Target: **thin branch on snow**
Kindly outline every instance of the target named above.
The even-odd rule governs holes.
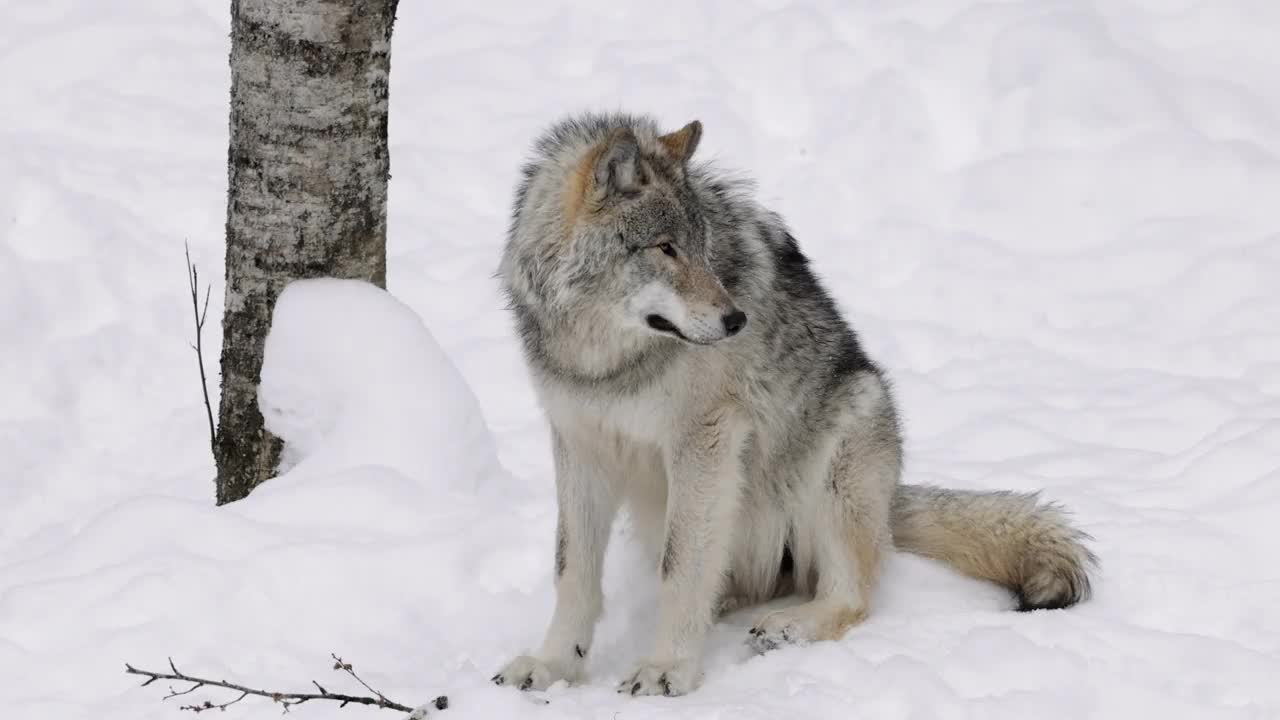
[[[189,694],[203,687],[209,686],[238,691],[240,695],[225,703],[217,704],[207,700],[199,704],[183,705],[179,709],[200,713],[209,710],[223,710],[251,695],[269,698],[282,706],[286,713],[294,706],[313,700],[325,700],[339,702],[341,707],[354,703],[410,713],[410,717],[417,719],[425,717],[425,706],[416,709],[393,701],[369,685],[357,675],[351,664],[345,662],[335,654],[331,654],[335,661],[334,669],[346,672],[370,692],[374,696],[364,696],[330,692],[314,680],[311,681],[319,693],[284,692],[260,690],[222,680],[212,680],[189,675],[179,671],[170,657],[169,664],[171,672],[167,673],[137,669],[126,663],[126,673],[143,676],[148,678],[140,687],[145,687],[159,680],[173,680],[192,684],[187,690],[177,691],[170,685],[169,692],[162,700]],[[448,708],[448,697],[439,695],[431,704],[435,709],[442,710]]]
[[[331,657],[335,660],[334,670],[341,670],[347,673],[368,690],[376,695],[382,702],[388,702],[386,698],[381,693],[370,686],[361,678],[355,672],[351,664],[345,662],[335,653],[331,653]],[[324,688],[320,688],[323,693]],[[319,687],[319,685],[313,681]]]
[[[197,355],[200,375],[201,385],[207,417],[210,437],[211,451],[216,455],[216,433],[211,405],[208,394],[206,374],[203,362],[202,343],[202,331],[205,323],[211,290],[211,285],[206,286],[206,293],[203,308],[199,305],[198,290],[199,285],[198,276],[198,268],[191,262],[188,244],[184,243],[190,292],[193,306],[196,342],[192,347]]]

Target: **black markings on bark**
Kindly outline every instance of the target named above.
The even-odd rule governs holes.
[[[574,648],[576,655],[580,658],[584,658],[586,653],[582,646],[575,644]]]

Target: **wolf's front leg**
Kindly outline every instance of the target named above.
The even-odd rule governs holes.
[[[572,681],[580,678],[602,608],[602,566],[617,505],[615,479],[607,469],[613,464],[598,456],[599,449],[586,440],[562,433],[553,429],[553,447],[557,481],[558,516],[555,556],[556,606],[542,646],[535,655],[516,657],[491,679],[498,685],[513,685],[522,690],[542,690],[561,679]]]
[[[637,695],[682,695],[694,689],[699,681],[703,646],[723,584],[728,557],[731,530],[741,483],[740,453],[746,426],[734,411],[721,408],[704,414],[683,431],[667,455],[668,493],[665,540],[661,564],[661,592],[658,627],[652,655],[621,683],[617,691]]]

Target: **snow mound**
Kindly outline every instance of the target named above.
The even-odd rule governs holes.
[[[359,280],[312,279],[290,283],[277,302],[265,348],[258,402],[268,429],[287,443],[281,469],[297,476],[340,473],[343,469],[369,465],[385,466],[417,481],[446,482],[460,490],[470,489],[494,467],[492,442],[474,394],[414,311],[383,290]]]

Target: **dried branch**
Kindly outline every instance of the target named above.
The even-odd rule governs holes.
[[[347,673],[368,690],[376,695],[382,702],[388,702],[386,698],[379,692],[370,686],[355,673],[351,664],[345,662],[335,653],[331,653],[331,657],[335,660],[334,670],[341,670]]]
[[[213,680],[188,675],[178,670],[171,658],[169,659],[170,673],[157,672],[138,669],[126,663],[126,674],[142,675],[148,679],[140,687],[145,687],[160,679],[191,683],[191,688],[177,692],[171,685],[167,694],[162,700],[185,695],[207,686],[223,688],[240,692],[239,697],[219,705],[207,700],[198,704],[184,705],[179,708],[197,713],[209,710],[223,710],[251,695],[269,698],[283,707],[287,713],[292,707],[313,700],[325,700],[339,702],[341,707],[354,703],[411,713],[411,717],[420,718],[425,716],[424,708],[413,708],[393,701],[369,685],[356,674],[351,664],[343,662],[336,654],[331,654],[335,661],[334,669],[346,672],[374,696],[364,696],[329,692],[317,682],[312,680],[319,693],[298,693],[260,690],[222,680]],[[431,703],[436,709],[441,710],[448,708],[447,696],[439,696]]]
[[[202,391],[207,417],[210,437],[211,451],[216,455],[216,434],[212,410],[207,388],[207,382],[202,353],[202,331],[205,323],[211,290],[211,285],[206,286],[206,293],[203,308],[200,307],[198,296],[198,268],[191,262],[188,245],[184,243],[186,258],[188,279],[193,308],[196,342],[192,347],[197,355]]]

